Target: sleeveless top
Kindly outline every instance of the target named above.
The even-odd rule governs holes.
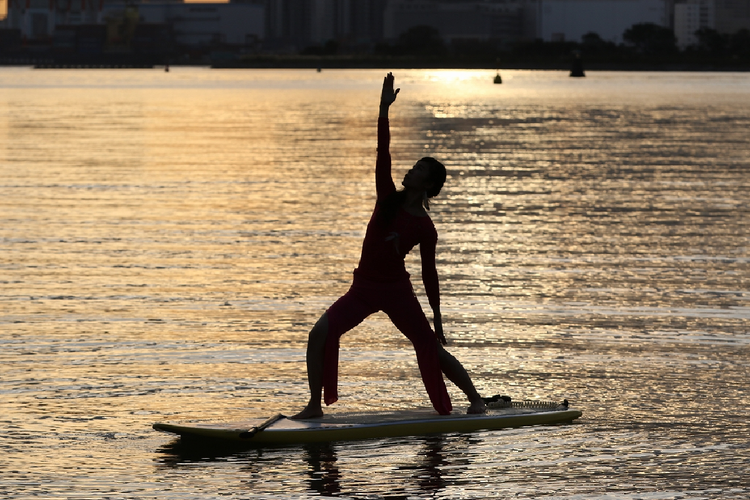
[[[414,216],[401,207],[392,221],[387,224],[378,217],[382,203],[396,188],[391,175],[391,158],[389,150],[390,135],[388,118],[378,118],[378,145],[376,167],[376,180],[377,200],[375,208],[368,224],[358,267],[354,270],[355,276],[379,283],[395,282],[410,278],[405,268],[404,258],[416,245],[420,245],[422,268],[422,278],[430,305],[435,310],[439,310],[439,284],[435,260],[436,246],[438,237],[436,229],[429,216]]]

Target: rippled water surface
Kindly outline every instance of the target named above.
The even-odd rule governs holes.
[[[306,399],[304,352],[308,329],[327,306],[347,289],[374,198],[375,121],[382,71],[224,71],[204,69],[77,71],[2,68],[0,76],[0,496],[6,498],[249,498],[333,495],[351,498],[747,498],[750,493],[750,432],[747,382],[750,377],[750,160],[750,78],[747,74],[647,73],[591,73],[584,79],[571,79],[563,72],[503,72],[503,85],[492,85],[493,71],[400,71],[395,75],[402,91],[392,113],[392,149],[397,179],[420,155],[437,155],[449,168],[448,182],[431,213],[440,233],[438,252],[444,318],[452,352],[464,362],[482,393],[534,399],[569,399],[584,415],[573,425],[305,447],[211,453],[185,448],[149,426],[156,421],[230,421],[296,411]],[[342,340],[340,402],[328,411],[428,407],[410,346],[382,315],[375,315]],[[420,294],[418,255],[407,261]],[[450,386],[455,402],[464,405],[461,393]]]

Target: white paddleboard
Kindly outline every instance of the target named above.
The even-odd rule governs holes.
[[[266,420],[253,420],[229,423],[205,423],[185,424],[157,423],[152,426],[156,430],[175,434],[187,438],[196,438],[213,441],[269,445],[341,441],[451,433],[461,433],[536,425],[544,425],[568,423],[580,417],[583,412],[561,405],[535,406],[533,402],[514,402],[514,406],[503,408],[490,408],[486,414],[472,415],[455,412],[449,415],[440,415],[432,410],[420,410],[385,412],[333,413],[319,419],[293,420],[277,415]]]

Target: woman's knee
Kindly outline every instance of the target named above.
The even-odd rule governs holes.
[[[309,343],[320,343],[324,344],[328,333],[328,316],[326,311],[319,319],[316,323],[311,330],[309,334]]]

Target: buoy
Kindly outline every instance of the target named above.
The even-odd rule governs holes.
[[[580,53],[576,51],[575,56],[572,65],[570,75],[570,77],[585,77],[585,75]]]
[[[496,84],[500,84],[502,83],[502,79],[498,71],[495,77],[494,78],[494,83]]]

